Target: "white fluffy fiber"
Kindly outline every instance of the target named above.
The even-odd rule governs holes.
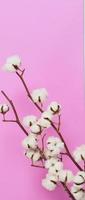
[[[22,143],[23,147],[27,149],[30,148],[36,149],[38,145],[37,137],[33,134],[31,132],[23,141]]]
[[[9,106],[6,104],[1,104],[0,107],[0,113],[3,113],[4,114],[9,111]]]
[[[30,116],[25,116],[23,119],[23,125],[27,127],[29,127],[34,124],[37,120],[37,117],[33,115],[28,115]]]
[[[30,128],[31,132],[35,134],[41,134],[41,130],[42,130],[40,125],[38,123],[34,123]]]
[[[72,193],[76,200],[85,200],[85,192],[82,190],[78,189],[78,186],[77,188],[74,184],[71,189],[71,193]]]
[[[74,180],[74,183],[77,187],[82,188],[85,183],[85,172],[83,171],[79,171],[76,176],[75,175],[73,182]]]
[[[48,138],[46,142],[47,148],[51,151],[56,155],[60,153],[64,148],[64,143],[57,137],[52,136],[48,137]]]
[[[81,160],[85,160],[85,145],[81,145],[80,147],[77,147],[73,154],[74,158],[76,161],[76,162],[80,162]]]
[[[60,111],[61,106],[55,101],[53,101],[48,107],[48,111],[49,111],[53,114],[59,113]]]
[[[73,181],[73,176],[74,178],[72,171],[68,170],[62,170],[58,172],[59,180],[60,182],[64,182],[69,183]]]
[[[46,189],[50,191],[51,191],[55,190],[57,182],[58,181],[57,176],[51,174],[47,174],[46,178],[42,180],[42,186]]]
[[[49,173],[54,174],[55,174],[59,171],[63,169],[63,164],[60,160],[59,162],[56,158],[52,158],[48,159],[45,163],[45,168],[47,168]]]
[[[17,70],[13,65],[17,66],[17,68],[19,68],[21,64],[21,60],[19,56],[15,55],[13,56],[12,56],[8,58],[7,59],[5,65],[3,67],[4,70],[11,72],[15,72]]]
[[[29,149],[31,150],[26,151],[25,156],[26,154],[26,157],[33,160],[33,162],[35,162],[39,160],[40,160],[41,156],[40,152],[38,151],[40,150],[35,150]]]
[[[48,94],[45,88],[41,88],[39,89],[35,89],[32,93],[31,95],[34,102],[37,103],[41,103],[39,102],[43,103],[46,99],[48,95]]]

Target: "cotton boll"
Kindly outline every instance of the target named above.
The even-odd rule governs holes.
[[[37,123],[43,128],[47,128],[51,127],[51,123],[47,120],[43,118],[40,118]]]
[[[81,145],[80,147],[77,147],[73,154],[74,158],[76,162],[80,162],[81,160],[85,160],[85,145]]]
[[[59,172],[59,171],[63,169],[63,163],[59,161],[57,161],[55,165],[50,167],[48,171],[50,173],[55,174]]]
[[[33,125],[37,120],[36,116],[31,115],[29,116],[25,116],[23,119],[23,125],[27,127],[29,127]]]
[[[46,149],[44,152],[45,157],[46,159],[50,159],[50,158],[55,156],[50,150]]]
[[[25,155],[26,155],[27,158],[32,159],[33,162],[36,162],[40,160],[41,159],[41,155],[39,151],[40,150],[31,150],[33,149],[26,151]]]
[[[64,144],[59,138],[52,136],[50,136],[47,141],[46,144],[47,144],[47,148],[51,151],[56,151],[57,155],[58,154],[60,153],[63,148],[64,150]]]
[[[57,159],[55,158],[51,158],[45,161],[45,168],[49,169],[51,167],[56,165],[57,161]]]
[[[48,94],[45,88],[40,88],[42,89],[37,89],[33,91],[31,95],[34,102],[37,103],[43,103],[46,99],[48,95]]]
[[[48,159],[52,157],[57,157],[58,156],[60,151],[56,150],[57,149],[53,150],[50,150],[46,149],[44,153],[44,154],[47,160]]]
[[[51,121],[49,120],[52,120],[52,114],[48,111],[46,111],[42,113],[41,118]]]
[[[52,114],[49,112],[46,111],[42,113],[41,117],[38,121],[38,124],[43,128],[49,128],[51,126],[51,122],[50,122],[52,119]]]
[[[55,101],[51,103],[48,107],[48,111],[49,111],[53,114],[58,114],[60,112],[61,106]]]
[[[83,171],[79,171],[75,177],[74,178],[74,184],[79,187],[80,187],[84,186],[82,185],[85,184],[85,172]]]
[[[3,70],[7,72],[7,71],[10,72],[16,72],[16,68],[11,64],[10,63],[6,63],[3,67]]]
[[[0,107],[0,113],[4,114],[8,112],[9,110],[9,106],[5,104],[1,104]]]
[[[27,149],[30,148],[36,149],[38,145],[37,137],[35,137],[35,135],[30,133],[23,141],[22,143],[23,147]]]
[[[57,182],[57,180],[56,176],[48,174],[47,174],[46,178],[42,180],[42,186],[46,189],[50,191],[51,191],[55,190]]]
[[[84,193],[83,189],[78,189],[77,186],[76,188],[74,184],[71,189],[71,193],[72,193],[76,200],[85,200],[85,191]]]
[[[8,58],[7,57],[6,63],[11,64],[15,66],[20,67],[21,63],[21,60],[19,56],[15,55],[13,56],[12,56]]]
[[[68,170],[61,170],[61,172],[60,170],[58,174],[59,178],[59,181],[62,182],[69,183],[73,181],[73,175],[72,171]]]
[[[33,134],[37,134],[40,135],[42,131],[42,130],[41,126],[37,123],[33,124],[30,128],[30,129]]]
[[[20,64],[21,66],[21,61],[19,57],[20,56],[15,56],[17,55],[13,56],[12,56],[7,59],[5,65],[3,67],[4,70],[10,72],[17,72],[15,71],[19,70]]]

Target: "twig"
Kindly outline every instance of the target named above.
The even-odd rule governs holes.
[[[41,113],[42,112],[43,112],[42,108],[36,103],[34,102],[31,96],[30,91],[29,91],[24,79],[23,80],[23,76],[21,76],[17,71],[16,73],[21,80],[23,84],[26,91],[27,95],[33,103],[34,105],[35,103],[35,105]]]
[[[65,141],[62,135],[59,130],[60,130],[60,124],[61,126],[60,117],[59,115],[59,119],[58,128],[56,127],[52,121],[50,121],[51,123],[51,125],[53,128],[57,133],[61,140],[64,144],[66,151],[69,157],[76,166],[78,169],[82,171],[82,169],[80,165],[75,161],[71,154]],[[16,73],[22,82],[27,94],[27,95],[35,106],[36,106],[41,113],[44,112],[40,106],[36,103],[34,102],[32,98],[29,90],[27,86],[23,77],[24,76],[21,76],[17,71]]]
[[[31,166],[34,167],[40,168],[44,168],[46,167],[42,166],[32,164]]]
[[[42,153],[44,150],[44,141],[46,134],[44,134],[42,138]]]
[[[61,115],[58,115],[58,126],[57,131],[59,132],[60,131],[61,121]]]
[[[68,188],[65,183],[61,183],[65,190],[65,192],[66,190],[69,196],[72,200],[77,200],[75,198]]]
[[[6,99],[7,99],[11,106],[14,113],[15,117],[16,120],[8,120],[4,119],[3,122],[16,122],[19,126],[24,132],[27,136],[28,134],[28,133],[23,126],[20,121],[18,114],[14,105],[11,99],[9,99],[9,98],[5,92],[3,91],[1,91],[1,92]]]

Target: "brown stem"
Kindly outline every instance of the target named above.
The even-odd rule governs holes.
[[[42,108],[36,103],[33,101],[32,97],[28,88],[26,84],[24,78],[23,80],[23,76],[21,76],[17,71],[16,73],[21,80],[23,84],[26,91],[27,95],[33,103],[34,105],[35,103],[35,105],[41,113],[42,112],[43,112]]]
[[[46,135],[45,133],[42,138],[42,153],[44,150],[44,139]]]
[[[61,183],[65,190],[65,192],[66,190],[69,196],[72,200],[76,200],[73,195],[68,188],[65,183]]]
[[[82,169],[79,164],[75,161],[70,152],[64,139],[61,133],[60,132],[60,127],[61,123],[60,118],[60,114],[59,116],[59,120],[58,127],[57,129],[53,122],[51,122],[51,124],[53,128],[57,133],[61,139],[64,144],[66,151],[69,157],[79,170],[83,170]],[[43,109],[41,108],[40,107],[38,104],[34,103],[33,99],[32,98],[29,90],[26,84],[24,78],[23,80],[23,76],[21,76],[17,71],[16,73],[22,82],[26,91],[27,94],[30,99],[33,103],[38,109],[41,113],[45,111],[41,110]]]
[[[23,126],[20,121],[18,114],[14,105],[11,99],[9,99],[9,98],[5,92],[3,91],[1,91],[1,92],[8,101],[10,104],[14,113],[15,117],[16,120],[7,120],[5,119],[2,121],[7,122],[16,122],[19,126],[24,132],[27,136],[28,134],[28,133]]]
[[[58,115],[58,122],[59,120],[58,125],[58,129],[57,127],[58,133],[60,131],[61,121],[61,115]]]
[[[34,167],[40,168],[44,168],[44,166],[41,166],[32,164],[31,166]]]
[[[64,139],[62,135],[58,130],[54,124],[53,123],[52,121],[51,124],[52,126],[58,134],[61,140],[64,144],[67,154],[72,161],[81,172],[82,170],[82,169],[80,165],[75,161],[70,152]]]

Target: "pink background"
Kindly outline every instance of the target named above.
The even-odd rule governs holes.
[[[72,150],[78,145],[82,144],[85,139],[85,116],[84,93],[84,85],[83,62],[83,0],[21,0],[16,1],[9,0],[1,0],[0,5],[0,66],[2,67],[7,57],[13,54],[17,54],[21,56],[24,67],[25,65],[26,71],[25,78],[31,89],[39,87],[46,87],[49,93],[49,98],[48,103],[53,100],[56,100],[60,102],[62,106],[62,132],[67,141],[69,148]],[[69,200],[68,196],[63,191],[61,187],[58,187],[55,191],[51,193],[42,188],[41,184],[41,180],[45,175],[45,171],[41,169],[37,169],[32,168],[26,159],[23,154],[23,149],[21,145],[21,142],[24,137],[23,133],[17,125],[13,124],[5,124],[1,122],[0,125],[0,198],[3,200],[42,200]],[[16,106],[18,111],[21,115],[21,120],[24,115],[36,113],[36,110],[27,99],[23,88],[15,74],[3,73],[1,70],[0,75],[0,88],[6,91],[13,100]],[[48,132],[54,133],[51,128]],[[0,101],[4,100],[0,95]],[[70,168],[74,166],[70,163]]]

